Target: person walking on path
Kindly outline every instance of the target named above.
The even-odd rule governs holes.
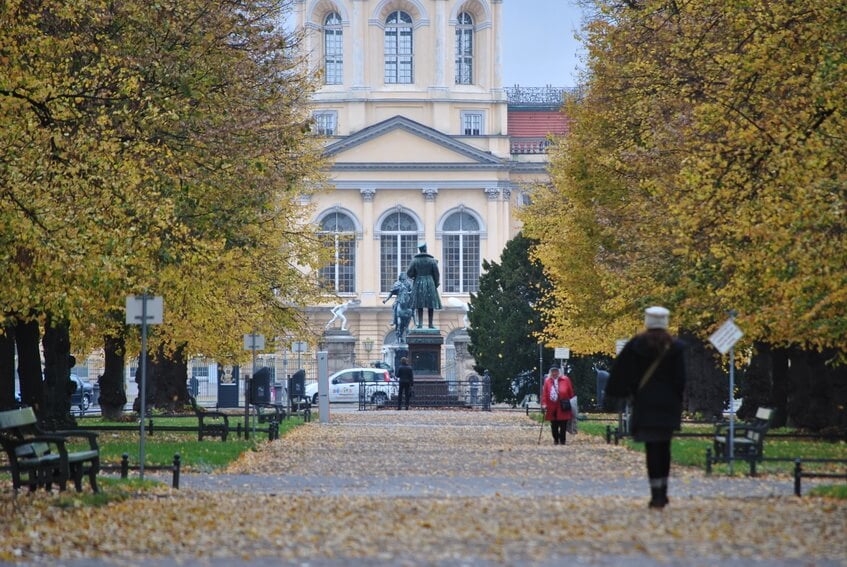
[[[669,322],[669,311],[663,307],[654,306],[645,310],[645,331],[630,339],[613,363],[606,389],[606,397],[631,400],[630,432],[634,440],[645,443],[647,471],[651,490],[650,508],[661,509],[668,504],[667,493],[671,459],[671,441],[673,430],[680,430],[683,394],[686,382],[685,353],[685,343],[672,337],[668,330]]]
[[[443,309],[438,292],[438,288],[440,284],[440,274],[437,260],[431,255],[427,253],[427,244],[422,242],[418,246],[419,253],[414,256],[407,270],[407,276],[413,280],[412,303],[411,307],[416,310],[417,319],[415,324],[418,329],[422,328],[423,320],[423,309],[428,308],[428,328],[433,329],[433,319],[434,309]]]
[[[405,409],[409,411],[411,392],[414,380],[414,375],[413,370],[408,364],[408,359],[403,356],[396,371],[396,375],[399,380],[398,403],[397,409],[400,410],[405,395]]]
[[[568,376],[561,374],[558,366],[552,366],[543,385],[541,405],[545,412],[545,419],[551,423],[551,428],[554,445],[566,445],[567,428],[569,420],[573,418],[573,413],[569,406],[570,399],[574,397],[574,392],[572,382]]]

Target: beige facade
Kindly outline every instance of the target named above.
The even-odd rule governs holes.
[[[544,153],[516,152],[508,131],[509,105],[500,79],[502,0],[296,0],[297,24],[307,30],[305,44],[313,71],[320,74],[323,84],[313,98],[315,131],[326,136],[326,154],[333,159],[330,174],[333,190],[315,197],[313,221],[322,227],[338,254],[338,262],[322,271],[323,279],[334,293],[325,304],[308,309],[318,334],[332,317],[330,307],[351,299],[360,300],[343,312],[357,352],[378,358],[384,344],[394,343],[391,302],[383,303],[400,271],[404,272],[419,240],[427,243],[430,253],[440,261],[442,310],[436,312],[435,323],[450,343],[463,328],[469,293],[476,291],[483,260],[497,260],[507,241],[520,229],[514,213],[528,182],[547,180]],[[458,379],[470,371],[457,368]]]

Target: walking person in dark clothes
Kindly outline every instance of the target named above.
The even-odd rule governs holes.
[[[409,411],[411,392],[414,380],[413,370],[408,364],[408,359],[403,356],[396,371],[396,375],[399,380],[398,404],[397,409],[400,411],[405,394],[405,409]]]
[[[634,440],[645,443],[647,471],[651,490],[650,508],[661,509],[668,504],[667,490],[671,459],[671,439],[674,430],[679,430],[681,426],[682,401],[686,380],[685,355],[685,343],[672,337],[668,330],[669,322],[669,310],[654,306],[645,310],[645,331],[635,336],[627,343],[614,362],[606,389],[606,397],[632,399],[632,409],[630,427]]]
[[[541,404],[545,412],[545,419],[550,421],[554,445],[565,445],[568,421],[575,418],[571,409],[563,409],[561,400],[569,400],[574,397],[573,385],[569,377],[565,374],[561,374],[558,366],[551,367],[543,385]]]

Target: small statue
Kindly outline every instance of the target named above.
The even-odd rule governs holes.
[[[431,255],[427,253],[427,244],[422,242],[418,246],[419,253],[414,256],[407,270],[407,274],[413,281],[412,302],[411,307],[416,310],[417,315],[416,320],[417,328],[421,328],[423,323],[423,309],[428,308],[428,327],[433,330],[433,309],[441,309],[442,306],[438,292],[438,288],[440,284],[440,274],[437,260]]]
[[[325,328],[328,330],[337,319],[341,318],[341,330],[346,331],[347,320],[344,314],[348,307],[354,306],[359,304],[360,300],[356,299],[352,299],[336,306],[331,309],[332,317],[327,324]]]
[[[384,305],[392,296],[396,296],[393,306],[393,316],[392,323],[395,329],[399,344],[405,344],[405,337],[412,317],[411,300],[412,285],[405,273],[400,273],[388,295],[383,301]]]

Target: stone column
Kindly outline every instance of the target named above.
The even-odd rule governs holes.
[[[445,67],[447,60],[446,45],[447,47],[447,27],[446,0],[435,0],[435,7],[435,87],[441,89],[446,88],[445,75]]]
[[[484,189],[488,202],[487,212],[488,236],[486,244],[485,259],[494,260],[498,258],[501,249],[499,246],[498,237],[501,226],[499,216],[498,198],[500,193],[499,189],[494,187]]]
[[[503,188],[501,191],[502,199],[501,208],[501,226],[499,231],[499,241],[498,246],[500,250],[504,249],[506,244],[512,235],[511,214],[511,188]]]
[[[354,0],[352,3],[352,12],[350,30],[352,37],[352,51],[351,62],[353,70],[352,77],[352,82],[353,90],[366,88],[364,68],[365,50],[363,42],[368,31],[367,26],[367,19],[362,16],[363,4],[366,0]],[[346,52],[344,57],[347,58]]]
[[[438,193],[438,189],[434,187],[426,187],[421,190],[425,198],[424,219],[425,240],[429,247],[430,254],[437,257],[435,236],[436,230],[435,201]]]
[[[490,86],[492,90],[502,89],[502,45],[501,34],[502,0],[492,0],[492,17],[493,23],[492,30],[494,46],[493,53],[493,64],[489,67],[493,70],[493,74]]]
[[[373,212],[373,202],[377,190],[373,188],[361,188],[360,192],[363,200],[362,231],[361,261],[356,265],[358,288],[359,293],[374,293],[378,295],[379,289],[378,272],[371,268],[377,264],[374,258],[375,252],[375,242],[372,238],[374,221]]]

